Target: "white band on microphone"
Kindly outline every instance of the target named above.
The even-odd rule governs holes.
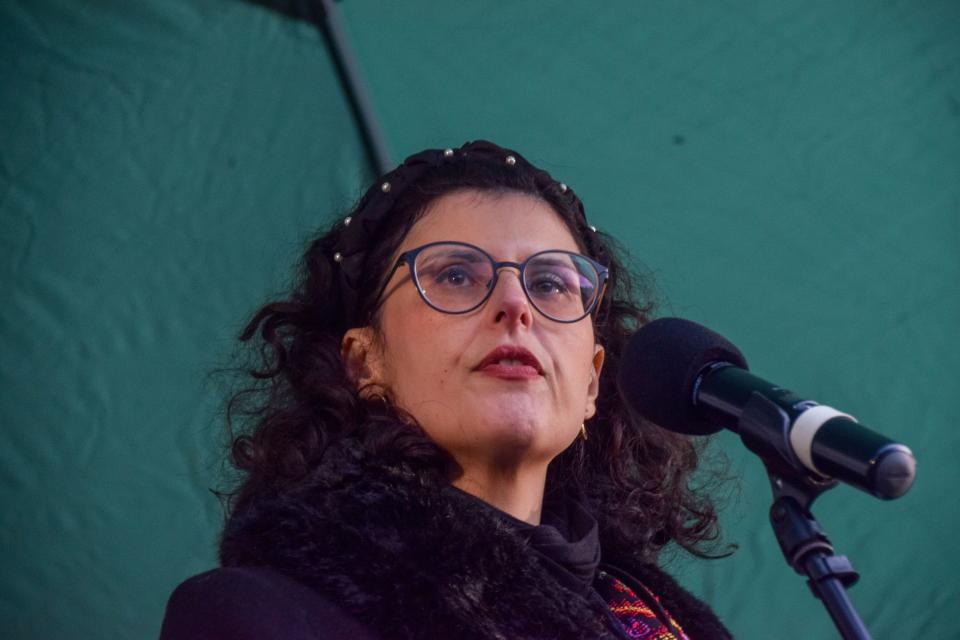
[[[834,418],[841,417],[856,422],[856,418],[825,405],[816,405],[802,412],[795,420],[789,434],[790,444],[794,452],[803,465],[812,471],[825,475],[816,468],[812,460],[812,443],[818,430],[828,421]]]

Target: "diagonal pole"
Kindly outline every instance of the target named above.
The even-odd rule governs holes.
[[[334,60],[360,128],[364,144],[379,176],[383,174],[394,167],[383,132],[375,115],[369,93],[359,66],[351,48],[345,31],[341,14],[334,0],[320,0],[323,16],[323,27],[330,43]]]

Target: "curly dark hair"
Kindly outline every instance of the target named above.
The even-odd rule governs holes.
[[[592,317],[596,339],[606,349],[595,416],[587,422],[589,439],[580,438],[549,465],[546,491],[570,491],[582,497],[598,519],[604,552],[651,561],[671,541],[694,554],[706,558],[718,537],[717,514],[711,498],[689,486],[700,457],[699,442],[631,416],[616,387],[621,352],[629,335],[648,321],[654,307],[649,279],[636,279],[627,268],[615,240],[587,225],[579,199],[564,185],[525,161],[514,166],[459,157],[427,169],[399,196],[370,239],[355,304],[371,327],[379,328],[375,296],[407,232],[436,198],[460,190],[526,194],[548,203],[568,227],[582,251],[606,265],[610,273],[605,296]],[[365,452],[415,471],[425,482],[451,483],[461,471],[450,455],[432,442],[412,417],[381,394],[360,393],[348,377],[340,357],[341,339],[357,315],[345,307],[352,298],[345,290],[334,256],[346,228],[341,218],[312,239],[304,252],[290,293],[257,309],[240,334],[252,362],[244,370],[249,382],[230,397],[227,409],[230,459],[239,474],[236,486],[227,495],[229,513],[261,495],[290,490],[323,464],[325,452],[348,438]],[[356,221],[369,204],[364,197],[349,215]]]

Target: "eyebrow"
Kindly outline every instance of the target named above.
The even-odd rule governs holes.
[[[442,253],[438,253],[428,256],[431,258],[448,258],[452,257],[462,259],[471,262],[478,262],[486,259],[482,255],[470,250],[460,249],[462,250],[450,250]]]
[[[542,256],[538,256],[538,260],[542,260],[546,265],[566,267],[579,271],[579,270],[573,260],[558,259],[544,260]],[[562,251],[560,250],[547,250],[550,251]]]

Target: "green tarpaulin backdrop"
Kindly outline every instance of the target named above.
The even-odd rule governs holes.
[[[918,481],[907,497],[886,504],[845,486],[820,499],[816,512],[838,548],[864,575],[851,596],[877,638],[958,638],[960,435],[955,414],[960,381],[960,2],[944,1],[461,2],[343,0],[339,5],[394,156],[483,137],[514,147],[576,188],[594,223],[619,237],[656,276],[666,314],[688,316],[725,334],[745,351],[755,372],[857,415],[865,423],[913,446],[919,463]],[[0,303],[0,638],[154,638],[169,591],[184,577],[212,566],[221,511],[208,488],[218,486],[221,389],[206,374],[227,361],[241,321],[269,293],[281,290],[306,233],[347,208],[372,174],[324,39],[314,26],[247,2],[220,0],[1,0],[0,5]],[[707,563],[674,558],[670,567],[743,638],[835,638],[827,613],[783,561],[765,518],[770,496],[761,465],[730,434],[716,440],[741,480],[731,493],[723,519],[728,539],[741,545],[733,558]]]

